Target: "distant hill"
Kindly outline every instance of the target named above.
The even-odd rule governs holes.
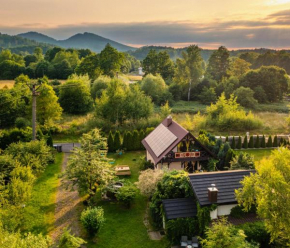
[[[118,50],[123,52],[137,49],[117,42],[100,36],[92,33],[88,33],[86,32],[82,34],[80,33],[73,36],[67,39],[63,40],[57,40],[48,36],[35,32],[29,32],[27,33],[19,34],[18,36],[29,39],[39,42],[43,42],[66,48],[89,49],[95,52],[99,52],[104,49],[104,48],[109,42],[111,46],[112,46]]]
[[[43,43],[17,36],[13,36],[5,34],[1,34],[0,32],[0,50],[6,49],[10,49],[12,51],[10,52],[17,53],[24,52],[33,53],[33,52],[36,47],[41,47],[45,53],[49,48],[54,47],[54,45],[47,44]]]

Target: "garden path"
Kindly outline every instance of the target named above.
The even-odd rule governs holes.
[[[66,186],[63,181],[60,180],[56,196],[55,220],[55,226],[54,230],[49,234],[55,242],[56,244],[59,239],[65,227],[71,229],[72,233],[79,237],[82,236],[82,230],[80,222],[80,214],[84,207],[82,202],[83,200],[79,195],[77,190],[70,191]],[[64,156],[62,166],[62,172],[64,172],[66,168],[69,155],[69,153],[64,153]]]

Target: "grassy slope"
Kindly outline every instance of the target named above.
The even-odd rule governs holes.
[[[55,163],[49,164],[44,172],[38,179],[33,189],[31,201],[27,205],[24,210],[24,230],[30,232],[48,234],[54,227],[54,216],[56,195],[56,191],[59,181],[58,175],[60,174],[63,155],[61,152],[56,155]]]
[[[89,243],[87,247],[92,248],[98,247],[99,248],[132,248],[136,247],[149,248],[160,248],[166,247],[166,240],[157,241],[153,241],[149,239],[146,228],[143,223],[143,219],[145,212],[147,201],[144,197],[139,194],[138,195],[130,209],[128,209],[118,203],[112,202],[105,202],[98,199],[98,206],[103,206],[105,213],[106,222],[105,224],[97,235],[97,243]],[[142,152],[127,152],[119,158],[114,155],[110,155],[110,157],[116,159],[116,163],[112,166],[121,165],[129,165],[131,169],[132,175],[128,180],[135,183],[138,179],[139,166],[137,161],[133,161],[134,159],[138,160],[140,156],[145,154]]]

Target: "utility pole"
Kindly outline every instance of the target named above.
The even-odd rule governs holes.
[[[35,82],[30,85],[28,85],[32,93],[32,140],[36,140],[36,98],[39,94],[39,92],[37,92],[37,89],[41,86],[36,87],[39,83],[40,82]]]

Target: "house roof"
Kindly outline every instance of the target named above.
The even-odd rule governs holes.
[[[165,214],[167,220],[179,218],[193,217],[197,215],[197,209],[196,200],[193,198],[178,198],[176,199],[166,199],[162,201]]]
[[[173,148],[179,144],[182,140],[189,132],[177,123],[171,119],[171,124],[167,125],[168,118],[170,119],[171,117],[167,117],[144,139],[143,138],[142,143],[151,156],[155,165],[160,162],[162,158],[170,152]]]
[[[197,200],[201,206],[204,206],[212,204],[208,199],[208,188],[211,187],[211,184],[215,184],[215,186],[218,190],[217,199],[217,204],[233,204],[237,202],[235,196],[235,189],[238,189],[242,187],[240,181],[244,179],[245,176],[249,176],[251,172],[252,173],[256,172],[253,170],[236,170],[232,171],[225,171],[215,172],[201,173],[193,174],[189,175],[190,182]]]

